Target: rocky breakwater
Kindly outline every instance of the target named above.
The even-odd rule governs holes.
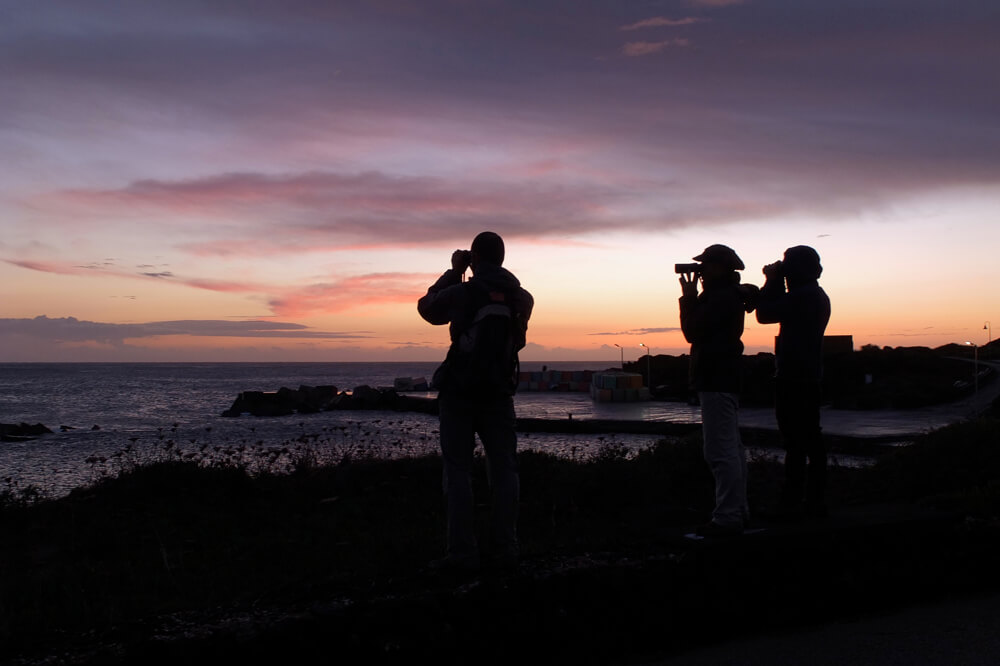
[[[39,423],[33,425],[25,423],[13,424],[4,424],[0,423],[0,441],[21,441],[34,439],[39,436],[45,434],[52,433],[52,430]]]
[[[284,416],[294,414],[310,414],[322,411],[345,410],[369,410],[412,411],[433,414],[437,414],[437,398],[400,395],[394,388],[375,388],[365,385],[356,387],[351,391],[338,391],[337,386],[302,386],[297,389],[281,388],[276,392],[245,391],[238,394],[232,406],[220,415],[227,417],[237,417],[247,413],[256,416]]]

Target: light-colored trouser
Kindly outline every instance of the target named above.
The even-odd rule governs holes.
[[[490,536],[493,556],[516,557],[518,552],[516,529],[519,498],[519,478],[516,453],[517,444],[515,415],[512,398],[508,396],[485,399],[476,399],[442,391],[439,399],[440,419],[440,439],[443,462],[443,483],[447,507],[447,551],[450,558],[475,564],[480,557],[474,526],[474,507],[472,485],[473,456],[477,433],[485,451],[492,503]]]
[[[745,451],[739,431],[738,418],[739,403],[737,394],[724,392],[699,392],[702,412],[704,451],[704,457],[712,472],[715,482],[715,493],[716,505],[711,519],[718,524],[726,526],[742,525],[749,517],[747,498],[747,464]]]

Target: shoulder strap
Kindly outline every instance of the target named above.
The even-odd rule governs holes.
[[[472,322],[474,324],[491,315],[498,315],[507,317],[511,317],[511,308],[507,305],[503,303],[489,303],[489,304],[482,306],[478,309]]]

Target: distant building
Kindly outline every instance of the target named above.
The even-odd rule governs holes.
[[[648,387],[643,386],[643,378],[641,374],[618,371],[593,373],[590,389],[592,399],[598,402],[630,402],[650,400],[651,395]]]
[[[520,372],[519,376],[518,391],[543,391],[586,392],[590,390],[593,371],[588,370],[576,371],[544,370],[540,372]]]
[[[853,344],[853,336],[849,335],[831,335],[823,337],[822,352],[824,356],[835,354],[849,353],[854,351]],[[775,336],[775,342],[774,349],[777,354],[778,336]]]
[[[834,335],[832,336],[824,336],[822,350],[824,355],[838,354],[843,353],[849,353],[854,351],[853,344],[853,336],[849,335]]]

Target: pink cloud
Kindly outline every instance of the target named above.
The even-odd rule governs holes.
[[[3,262],[16,266],[30,270],[41,272],[65,275],[78,275],[83,274],[88,270],[77,266],[64,265],[50,262],[44,262],[25,260],[20,260],[4,259]]]
[[[50,318],[44,315],[29,319],[0,318],[0,338],[17,336],[74,345],[85,345],[120,346],[130,339],[170,336],[211,337],[328,339],[361,339],[374,337],[370,331],[321,331],[296,323],[256,320],[237,321],[223,320],[179,320],[124,324],[79,320],[74,317]]]
[[[307,207],[319,210],[332,207],[419,211],[435,211],[473,208],[495,202],[496,197],[487,190],[473,188],[468,196],[459,197],[455,186],[436,179],[424,177],[395,177],[375,172],[348,174],[321,172],[307,172],[292,174],[230,173],[203,178],[180,181],[140,180],[117,190],[68,190],[59,195],[65,201],[112,208],[146,206],[170,212],[228,213],[239,207],[283,204]]]
[[[63,191],[52,198],[59,203],[91,208],[90,213],[108,217],[125,214],[161,215],[162,225],[190,226],[192,214],[222,218],[230,229],[238,225],[240,241],[209,239],[185,242],[177,247],[201,254],[225,255],[273,253],[275,247],[289,251],[419,245],[465,238],[471,228],[493,228],[507,237],[558,236],[570,231],[597,230],[622,221],[594,211],[609,211],[620,198],[634,196],[629,190],[604,182],[545,180],[536,177],[562,168],[558,160],[539,160],[526,167],[535,177],[503,175],[509,180],[470,181],[428,177],[392,176],[377,172],[350,173],[312,172],[278,175],[235,173],[184,181],[138,181],[120,189]],[[199,233],[212,229],[200,224]]]
[[[504,169],[505,173],[516,178],[532,178],[551,175],[566,171],[569,166],[561,159],[551,158],[553,159],[541,159],[509,166]]]
[[[200,289],[219,292],[232,293],[260,292],[267,289],[267,287],[259,284],[234,282],[199,278],[183,278],[176,281],[187,286]]]
[[[619,29],[623,31],[630,31],[644,28],[659,27],[676,27],[695,24],[706,21],[706,19],[695,17],[687,17],[679,19],[672,19],[662,16],[658,16],[642,20],[632,24],[621,26]]]
[[[638,57],[658,53],[671,46],[684,47],[689,45],[690,41],[686,39],[670,39],[662,41],[652,42],[643,41],[635,42],[629,42],[624,45],[622,49],[623,54],[630,57]]]
[[[128,271],[117,267],[111,263],[82,265],[24,260],[2,259],[6,263],[35,271],[63,275],[72,275],[109,276],[148,280],[165,280],[196,288],[222,292],[258,292],[268,289],[265,285],[250,283],[240,283],[198,278],[186,278],[178,276],[171,271],[143,272]]]
[[[209,257],[258,257],[308,253],[337,253],[384,249],[388,248],[399,249],[417,248],[427,244],[420,242],[398,242],[388,237],[382,242],[335,243],[325,242],[316,238],[323,234],[314,232],[303,239],[292,239],[266,243],[258,240],[239,241],[219,240],[178,244],[177,248],[196,256]]]
[[[353,309],[416,301],[424,292],[427,286],[439,277],[437,273],[377,273],[336,278],[330,282],[285,288],[250,282],[239,282],[178,276],[170,272],[156,273],[137,273],[118,270],[105,270],[93,271],[83,267],[45,262],[2,260],[7,263],[31,270],[64,275],[110,275],[135,279],[164,280],[186,287],[226,293],[250,293],[267,295],[272,312],[276,315],[295,316],[341,312]]]
[[[697,7],[706,7],[710,8],[731,6],[743,4],[747,1],[745,0],[688,0],[686,4]]]
[[[437,279],[438,274],[384,273],[348,277],[331,283],[316,284],[290,291],[279,297],[272,299],[269,304],[274,313],[281,316],[301,316],[334,313],[357,308],[402,303],[415,303],[418,298],[424,294],[427,286]]]

